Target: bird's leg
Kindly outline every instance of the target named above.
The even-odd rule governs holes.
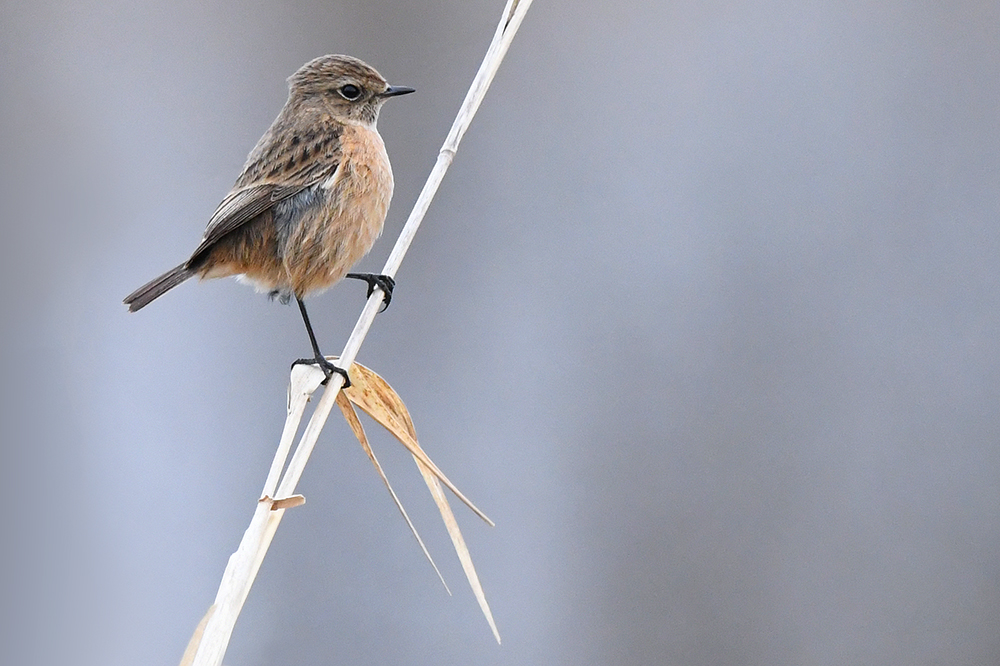
[[[383,292],[383,306],[380,312],[384,312],[390,304],[392,297],[393,289],[395,285],[395,279],[391,276],[382,274],[364,273],[346,273],[345,278],[359,279],[367,282],[368,286],[367,297],[371,296],[376,286],[380,288]]]
[[[299,359],[292,363],[293,367],[298,364],[317,364],[324,373],[326,378],[322,383],[325,385],[329,380],[333,373],[337,373],[343,377],[343,382],[342,389],[347,389],[351,384],[347,370],[337,366],[327,360],[320,350],[307,313],[304,303],[300,298],[296,297],[297,302],[315,355],[315,359]]]

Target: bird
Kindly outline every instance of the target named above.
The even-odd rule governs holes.
[[[391,85],[369,64],[348,55],[324,55],[306,63],[288,78],[289,92],[284,107],[250,153],[241,174],[209,220],[201,242],[187,260],[132,292],[123,301],[133,313],[195,275],[202,279],[236,276],[284,303],[296,299],[315,356],[294,363],[317,363],[328,381],[334,372],[342,375],[345,389],[350,383],[345,370],[330,363],[320,351],[303,299],[323,291],[346,277],[367,281],[369,297],[376,287],[382,290],[385,308],[391,299],[394,280],[388,275],[346,272],[367,254],[382,231],[393,190],[392,168],[376,124],[381,107],[388,99],[414,92],[413,88]]]

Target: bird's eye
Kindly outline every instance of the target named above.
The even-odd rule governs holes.
[[[361,96],[361,90],[358,86],[351,84],[347,84],[341,87],[340,87],[338,91],[342,97],[348,100],[355,100]]]

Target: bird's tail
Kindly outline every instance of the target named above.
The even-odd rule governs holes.
[[[196,274],[185,263],[176,267],[139,288],[125,298],[123,302],[129,306],[129,312],[136,312],[169,290],[175,287]]]

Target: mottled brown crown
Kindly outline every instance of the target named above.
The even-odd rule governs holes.
[[[384,94],[391,88],[382,76],[373,68],[359,59],[345,55],[326,55],[314,59],[304,65],[288,79],[290,88],[290,101],[319,99],[336,114],[367,123],[375,123],[379,109],[387,98]]]

